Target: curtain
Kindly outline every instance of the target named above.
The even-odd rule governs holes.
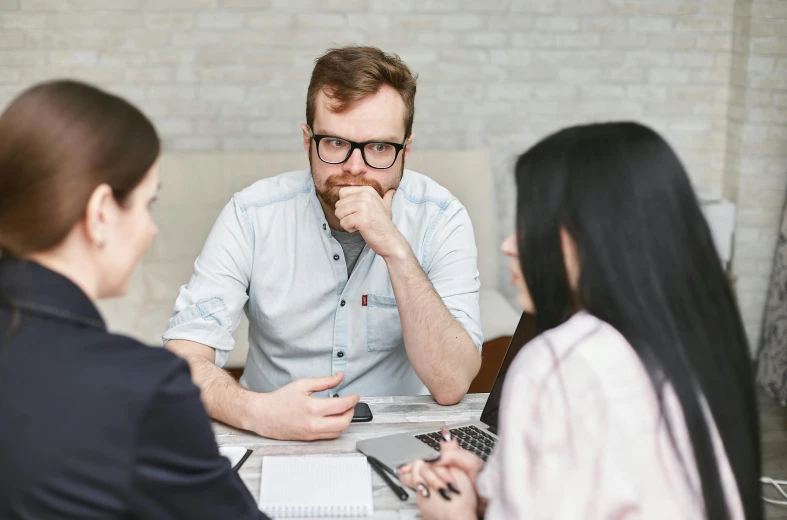
[[[782,221],[774,262],[771,282],[765,312],[761,347],[758,356],[757,377],[758,381],[765,389],[771,395],[783,405],[787,405],[787,212],[785,212]]]

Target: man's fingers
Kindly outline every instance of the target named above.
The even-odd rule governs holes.
[[[343,430],[332,430],[328,431],[322,431],[314,433],[308,440],[329,440],[338,438],[342,434]]]
[[[396,190],[394,189],[390,189],[384,194],[383,199],[384,202],[386,207],[389,211],[390,212],[392,205],[392,201],[393,197],[395,194]]]
[[[335,209],[335,216],[340,219],[357,212],[362,208],[362,204],[361,204],[356,200],[349,200],[347,201],[341,201],[337,202]]]
[[[304,378],[297,380],[303,390],[309,393],[324,391],[335,387],[343,380],[343,372],[338,372],[334,375],[312,378]]]
[[[353,394],[336,398],[314,398],[319,400],[318,410],[320,416],[330,416],[343,414],[349,411],[352,412],[355,405],[359,402],[360,398],[359,394]]]
[[[358,220],[354,214],[340,219],[340,224],[343,229],[347,232],[354,232],[358,230]]]
[[[369,192],[373,193],[378,196],[380,196],[375,189],[371,186],[347,186],[339,189],[339,194],[340,200],[351,195],[360,193]]]
[[[348,428],[352,420],[354,410],[351,408],[343,413],[324,417],[319,420],[319,429],[323,431],[343,431]]]
[[[317,417],[312,420],[312,428],[309,429],[311,433],[307,436],[307,440],[316,440],[333,439],[339,437],[343,431],[349,427],[353,416],[353,409],[352,408],[341,414],[333,415],[322,417]]]

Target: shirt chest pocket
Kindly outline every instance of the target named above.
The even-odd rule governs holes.
[[[399,313],[395,298],[368,294],[365,308],[366,318],[367,351],[372,352],[382,352],[404,347],[403,334]]]

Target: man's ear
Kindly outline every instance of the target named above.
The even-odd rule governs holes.
[[[303,145],[305,152],[309,153],[311,145],[311,138],[309,126],[305,124],[301,124],[303,135]]]
[[[108,241],[112,239],[112,233],[117,217],[117,213],[118,207],[113,195],[112,188],[106,184],[101,184],[95,188],[88,200],[85,213],[84,222],[84,228],[88,241],[99,248],[103,247]]]
[[[412,144],[415,135],[413,132],[408,138],[403,151],[404,155],[404,159],[407,160],[411,152]]]

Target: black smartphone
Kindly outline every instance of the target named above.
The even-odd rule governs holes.
[[[368,404],[360,402],[355,405],[354,410],[354,414],[351,422],[368,422],[372,420],[373,416]]]

